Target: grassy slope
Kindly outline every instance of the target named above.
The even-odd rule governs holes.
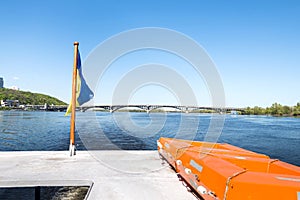
[[[0,88],[0,100],[19,100],[20,104],[24,104],[24,105],[28,104],[33,105],[42,105],[46,103],[50,105],[52,104],[57,105],[66,105],[66,103],[56,98],[46,95],[37,93],[33,93],[29,92],[12,90],[13,89]]]

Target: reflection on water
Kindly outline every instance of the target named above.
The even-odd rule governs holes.
[[[21,112],[13,111],[7,112],[0,112],[0,150],[4,151],[19,150],[65,150],[64,144],[68,141],[68,131],[69,119],[64,117],[62,113],[38,112]]]
[[[77,113],[76,130],[76,142],[78,150],[89,149],[115,149],[138,150],[156,150],[156,140],[160,137],[174,137],[184,139],[204,140],[212,116],[204,114],[156,113],[123,113],[91,112],[81,113]],[[300,118],[283,118],[263,116],[234,116],[226,115],[224,127],[218,142],[224,142],[257,152],[266,154],[273,158],[277,158],[300,166]],[[69,145],[69,117],[64,117],[64,113],[46,112],[25,112],[3,111],[0,114],[0,151],[12,151],[19,150],[23,151],[32,150],[67,150]]]
[[[2,200],[6,199],[7,200],[84,200],[88,192],[89,186],[45,186],[41,187],[37,186],[35,187],[20,187],[4,188],[0,188],[0,199]]]

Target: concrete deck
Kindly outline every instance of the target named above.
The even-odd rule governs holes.
[[[89,195],[89,200],[110,199],[116,200],[125,199],[131,200],[136,199],[152,199],[193,200],[197,198],[185,188],[173,170],[159,158],[157,151],[77,151],[77,155],[70,158],[68,152],[62,151],[50,151],[28,152],[0,152],[0,187],[33,186],[52,186],[93,185]]]

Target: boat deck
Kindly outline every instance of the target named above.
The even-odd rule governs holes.
[[[84,185],[92,185],[88,198],[89,200],[108,199],[112,199],[116,200],[121,199],[173,199],[183,199],[190,200],[197,199],[192,193],[188,192],[173,170],[159,158],[158,151],[77,151],[77,155],[73,157],[69,157],[69,152],[63,151],[23,151],[21,152],[0,152],[0,187],[18,187],[41,186],[61,186]]]

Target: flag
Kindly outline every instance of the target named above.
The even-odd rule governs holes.
[[[76,106],[79,106],[90,100],[94,97],[94,94],[87,84],[83,76],[82,71],[81,60],[79,51],[78,49],[77,63],[77,67],[76,65],[77,71],[77,77],[76,96]],[[70,114],[72,110],[72,104],[70,103],[66,112],[65,115],[66,116]],[[71,101],[72,103],[72,100]]]

